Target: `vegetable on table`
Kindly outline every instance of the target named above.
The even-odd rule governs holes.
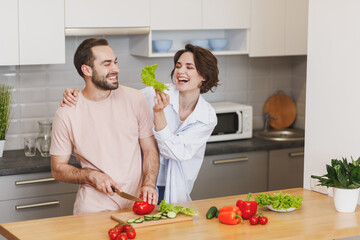
[[[161,92],[165,90],[169,90],[168,86],[162,83],[157,81],[155,78],[155,69],[157,68],[158,64],[154,64],[154,65],[144,67],[141,72],[142,80],[142,81],[145,85],[153,87],[153,88],[159,90],[157,91]]]
[[[297,209],[302,205],[303,197],[300,196],[298,197],[292,195],[288,193],[284,194],[280,192],[279,193],[275,193],[272,195],[268,193],[268,194],[263,193],[256,196],[255,201],[257,202],[258,206],[267,206],[271,205],[274,209],[287,209],[292,207]]]
[[[110,229],[109,228],[108,234],[111,240],[122,240],[133,239],[136,237],[136,233],[134,228],[129,224],[124,225],[126,224],[119,223],[121,224],[118,224],[114,227]]]
[[[163,200],[160,202],[160,206],[159,211],[162,212],[173,212],[176,214],[180,213],[191,216],[196,216],[200,213],[199,212],[194,210],[193,207],[189,208],[186,208],[182,206],[175,206],[171,204],[167,203]]]
[[[248,193],[246,201],[240,200],[237,201],[236,205],[240,210],[242,213],[243,220],[244,219],[249,219],[256,214],[257,210],[257,202],[255,201],[249,201],[251,196],[252,196],[252,193]]]
[[[133,206],[133,212],[137,214],[142,215],[148,214],[152,212],[154,210],[155,206],[154,204],[150,204],[147,202],[142,202],[136,201]]]
[[[219,221],[224,224],[233,225],[235,225],[241,222],[242,222],[242,218],[238,214],[233,211],[227,211],[223,212],[220,212],[218,216]]]
[[[213,206],[211,207],[210,207],[206,214],[206,218],[208,219],[212,219],[212,218],[216,217],[218,211],[217,207]]]
[[[249,221],[251,225],[257,225],[259,220],[258,221],[258,217],[253,216],[251,217],[250,217]]]
[[[259,215],[258,220],[261,225],[263,225],[267,224],[268,220],[268,218],[264,216],[260,216]]]
[[[243,221],[241,212],[237,206],[226,206],[219,209],[219,213],[218,218],[221,223],[231,225],[235,225]]]

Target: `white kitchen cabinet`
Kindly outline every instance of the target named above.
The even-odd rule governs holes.
[[[150,25],[150,0],[130,0],[132,1],[120,0],[65,0],[65,24],[66,28],[93,28],[100,27],[98,28],[111,27],[142,27]]]
[[[177,1],[173,0],[151,0],[150,10],[151,14],[151,20],[150,22],[151,30],[181,30],[188,29],[186,30],[195,29],[201,29],[202,13],[202,0],[182,0],[181,3]]]
[[[250,17],[251,1],[249,0],[203,0],[202,17],[202,29],[235,29],[250,28]]]
[[[268,151],[257,151],[255,152],[250,152],[229,154],[213,155],[205,156],[203,163],[191,194],[191,198],[194,200],[219,197],[242,194],[245,194],[249,192],[262,192],[267,190],[268,168],[267,169]]]
[[[23,221],[33,219],[71,215],[73,210],[73,206],[75,199],[78,185],[59,182],[53,179],[50,172],[46,172],[42,173],[23,174],[4,176],[0,176],[0,190],[2,194],[0,196],[0,223],[18,221]]]
[[[50,1],[44,0],[20,0],[16,1],[10,0],[0,0],[0,28],[1,32],[0,57],[0,65],[10,65],[43,64],[52,64],[65,63],[65,45],[64,22],[64,0],[54,0]]]
[[[307,32],[308,10],[308,0],[252,0],[251,13],[250,42],[250,49],[249,54],[251,57],[262,56],[275,56],[298,55],[306,55],[307,51]]]
[[[19,58],[18,35],[18,2],[13,0],[0,0],[0,30],[1,34],[0,43],[0,66],[9,65],[15,65],[19,64]]]
[[[154,57],[173,57],[176,51],[183,49],[187,42],[192,39],[227,38],[228,42],[226,48],[222,51],[214,51],[213,55],[229,55],[248,54],[248,29],[250,25],[250,0],[226,0],[222,1],[214,0],[185,0],[180,4],[174,0],[151,0],[151,17],[150,26],[151,30],[149,35],[137,36],[131,36],[130,41],[130,53],[135,56]],[[170,39],[174,42],[169,52],[165,53],[158,53],[153,50],[152,40]]]
[[[54,0],[50,1],[46,0],[19,0],[19,41],[20,57],[19,61],[20,65],[31,64],[54,64],[65,63],[65,44],[64,21],[64,0]]]
[[[292,148],[290,149],[273,150],[269,151],[269,180],[268,182],[269,186],[269,190],[277,190],[290,188],[303,187],[303,181],[304,159],[304,148]]]

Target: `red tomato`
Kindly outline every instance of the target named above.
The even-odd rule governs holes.
[[[119,234],[116,240],[127,240],[128,239],[126,233],[123,233]]]
[[[126,224],[125,226],[124,224],[123,231],[126,231],[124,232],[128,231],[126,230],[133,229],[132,225],[130,224]]]
[[[258,218],[253,216],[254,217],[250,217],[249,221],[251,225],[257,225],[258,223]]]
[[[260,224],[264,225],[268,222],[268,218],[263,216],[259,216],[261,217],[258,217]]]
[[[108,233],[111,240],[116,240],[118,236],[120,233],[121,232],[117,229],[115,228],[111,228],[113,229],[110,229]]]
[[[134,239],[136,237],[136,233],[134,228],[131,227],[131,228],[126,229],[126,234],[128,239]]]
[[[123,232],[124,228],[124,224],[120,223],[114,227],[114,229],[118,229],[119,233]]]

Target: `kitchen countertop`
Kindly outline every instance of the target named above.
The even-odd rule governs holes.
[[[266,225],[250,225],[248,219],[237,225],[223,225],[216,218],[209,220],[205,217],[207,210],[212,206],[220,207],[235,204],[238,199],[245,199],[247,195],[240,195],[194,201],[178,204],[187,207],[193,206],[195,210],[199,210],[199,215],[190,221],[154,226],[136,229],[136,239],[170,239],[174,240],[181,239],[265,239],[328,239],[341,238],[360,235],[360,210],[358,206],[354,213],[340,213],[335,210],[332,198],[326,195],[300,188],[280,190],[284,193],[288,193],[298,196],[303,196],[303,204],[299,209],[292,212],[283,213],[273,212],[264,207],[259,207],[257,212],[261,212],[270,219]],[[118,223],[109,217],[115,213],[128,212],[132,210],[120,210],[53,218],[0,224],[0,233],[9,239],[90,239],[108,239],[107,231]],[[280,191],[271,191],[271,193]]]
[[[304,141],[283,142],[266,140],[258,138],[252,138],[250,139],[246,139],[220,142],[208,143],[206,148],[205,155],[229,154],[231,153],[246,152],[266,150],[283,149],[287,148],[304,147]],[[33,173],[46,172],[51,171],[50,166],[50,157],[46,158],[40,156],[39,151],[35,157],[26,157],[23,150],[13,150],[9,151],[4,151],[3,156],[0,160],[0,176],[5,176],[9,175]],[[80,167],[75,157],[73,155],[70,160],[70,164]]]

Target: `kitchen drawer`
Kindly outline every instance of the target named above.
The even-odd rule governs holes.
[[[268,177],[267,170],[268,151],[258,151],[256,152],[237,153],[233,154],[215,155],[205,156],[203,163],[191,194],[192,200],[220,197],[232,195],[244,194],[250,192],[259,192],[267,190],[267,181]]]
[[[70,193],[68,194],[62,194],[56,195],[31,198],[16,199],[14,200],[0,201],[0,223],[19,221],[23,221],[33,219],[45,218],[63,216],[68,215],[72,215],[73,211],[73,206],[75,201],[76,193]],[[26,206],[32,204],[41,204],[46,203],[50,205],[44,206]],[[16,209],[16,207],[22,208],[24,209]]]
[[[57,181],[52,178],[51,172],[45,172],[43,173],[26,174],[3,176],[0,177],[0,201],[5,200],[34,197],[41,196],[57,194],[68,193],[73,193],[77,192],[78,186],[77,184],[73,184],[65,183]]]

